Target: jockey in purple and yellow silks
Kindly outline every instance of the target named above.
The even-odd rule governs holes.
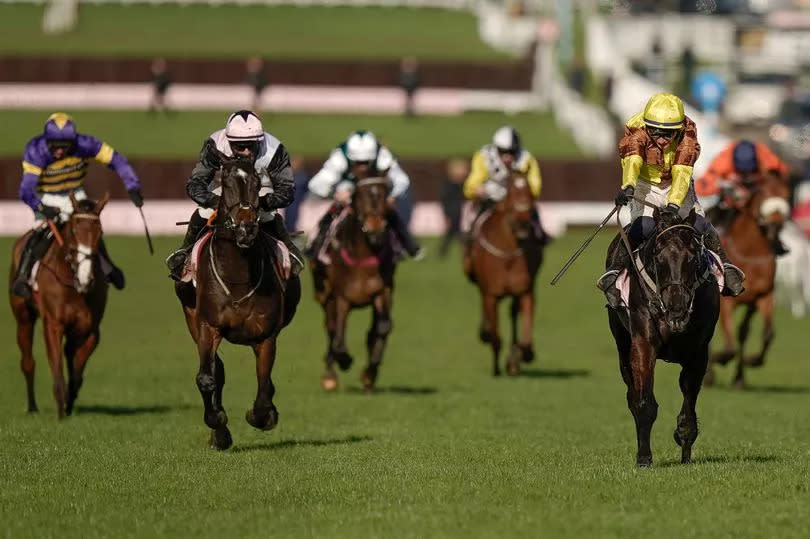
[[[42,134],[33,138],[26,144],[22,163],[23,175],[19,191],[20,197],[35,213],[36,219],[34,228],[24,248],[19,268],[12,285],[12,292],[23,297],[30,297],[28,278],[35,261],[46,251],[50,243],[49,229],[44,220],[66,219],[72,211],[71,194],[78,200],[86,198],[83,185],[90,159],[108,166],[114,170],[122,180],[133,203],[140,208],[143,204],[140,183],[134,171],[124,156],[107,144],[92,136],[78,133],[71,117],[63,113],[54,113],[48,118]],[[112,263],[102,240],[99,246],[105,273],[112,284],[119,289],[124,287],[124,274]]]

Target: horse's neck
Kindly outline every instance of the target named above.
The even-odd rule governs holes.
[[[370,255],[375,254],[373,249],[369,244],[362,229],[362,224],[357,216],[356,212],[352,211],[343,221],[337,235],[341,246],[348,249],[353,253],[363,255]]]
[[[727,235],[727,242],[732,244],[732,250],[747,255],[760,255],[770,253],[770,248],[769,243],[759,224],[758,220],[744,210],[739,212],[730,225]]]
[[[243,249],[237,246],[233,238],[219,235],[215,232],[209,243],[213,256],[217,262],[217,266],[225,265],[232,270],[240,269],[248,273],[256,265],[255,261],[262,258],[265,247],[261,235],[259,235],[253,245],[247,249]]]
[[[518,241],[508,222],[505,212],[501,211],[496,208],[492,212],[488,218],[482,223],[480,233],[483,236],[491,243],[500,248],[509,249],[518,247]]]

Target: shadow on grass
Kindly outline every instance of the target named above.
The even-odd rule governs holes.
[[[115,416],[122,416],[148,414],[163,414],[180,409],[186,409],[190,407],[189,405],[170,406],[165,405],[129,406],[123,405],[77,405],[76,410],[77,414],[93,414]]]
[[[776,462],[780,460],[776,455],[735,455],[729,456],[711,455],[709,456],[693,458],[692,463],[684,465],[679,460],[669,460],[661,463],[659,467],[666,467],[685,466],[707,464],[721,464],[752,463],[763,464],[765,463]]]
[[[323,440],[296,440],[296,439],[273,442],[243,445],[245,446],[235,446],[229,451],[232,453],[240,453],[254,451],[270,451],[284,449],[294,447],[316,447],[360,443],[372,440],[371,436],[359,436],[354,435],[343,438]]]
[[[583,369],[532,369],[528,370],[522,370],[519,374],[520,377],[533,378],[559,378],[564,379],[576,377],[586,377],[590,375],[590,371]]]
[[[778,386],[774,385],[758,386],[746,386],[745,389],[740,390],[730,386],[717,386],[717,385],[706,389],[713,390],[720,390],[742,394],[749,393],[782,394],[810,394],[810,387],[804,386]]]
[[[434,387],[396,386],[390,386],[375,388],[370,394],[387,394],[410,395],[431,395],[437,393],[438,389]],[[366,390],[358,386],[351,386],[346,388],[346,393],[361,394],[367,394]]]

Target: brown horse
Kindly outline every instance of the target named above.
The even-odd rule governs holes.
[[[774,290],[776,259],[772,246],[790,212],[788,188],[780,179],[767,174],[751,187],[748,197],[735,212],[724,235],[725,248],[730,261],[742,269],[746,276],[744,293],[737,297],[724,297],[721,302],[721,318],[725,344],[723,351],[713,354],[706,376],[705,384],[712,384],[714,380],[713,363],[725,365],[737,356],[738,360],[733,385],[740,389],[745,387],[744,366],[759,367],[764,364],[765,356],[774,336],[773,324]],[[751,321],[756,311],[761,314],[764,324],[760,353],[753,356],[745,356],[743,352],[744,345],[749,333]],[[738,306],[745,306],[744,317],[738,329],[736,347],[733,335],[734,325],[733,314]]]
[[[373,391],[387,339],[392,329],[391,313],[394,284],[395,260],[391,247],[391,233],[387,227],[386,215],[389,210],[387,199],[390,189],[390,182],[384,178],[359,179],[351,204],[336,221],[333,237],[323,248],[323,254],[330,260],[328,264],[316,259],[312,264],[316,299],[324,309],[328,341],[325,373],[322,379],[322,387],[328,391],[336,389],[338,384],[335,363],[344,371],[349,368],[353,360],[346,347],[346,328],[348,315],[351,310],[372,305],[372,321],[366,337],[368,363],[362,374],[362,382],[366,391]]]
[[[210,446],[216,449],[228,449],[232,440],[222,402],[222,392],[225,380],[224,364],[216,352],[222,340],[252,347],[256,359],[257,395],[252,408],[247,410],[246,421],[259,430],[270,430],[278,424],[278,411],[273,402],[275,389],[270,375],[276,358],[276,346],[279,333],[293,318],[300,296],[300,282],[296,275],[286,280],[276,262],[272,241],[259,227],[259,197],[260,181],[252,163],[246,160],[224,158],[221,175],[222,195],[220,199],[211,237],[201,250],[197,267],[196,284],[177,282],[174,287],[181,302],[189,331],[197,347],[200,363],[196,381],[204,404],[204,422],[211,429]]]
[[[56,239],[41,258],[35,280],[35,291],[30,302],[15,294],[10,294],[10,304],[17,323],[17,340],[22,356],[20,365],[26,380],[29,413],[38,412],[34,391],[34,379],[35,363],[32,352],[34,326],[38,317],[42,317],[46,349],[53,378],[53,391],[56,402],[58,418],[62,419],[71,414],[83,380],[83,372],[89,357],[99,343],[100,325],[106,306],[108,285],[99,263],[98,248],[102,232],[100,214],[108,200],[107,194],[97,203],[90,200],[77,200],[71,195],[73,213],[60,230],[51,222],[52,233]],[[10,280],[13,280],[29,232],[14,244]],[[68,383],[65,387],[62,357],[63,349],[68,371]]]
[[[506,196],[491,209],[481,214],[473,225],[472,241],[464,260],[464,270],[470,280],[477,284],[482,299],[483,317],[478,336],[482,341],[491,345],[493,356],[493,374],[498,377],[501,373],[499,359],[501,340],[498,329],[498,305],[501,299],[511,296],[512,350],[506,364],[508,375],[519,374],[521,361],[528,363],[534,359],[532,336],[535,300],[534,291],[535,278],[542,262],[543,252],[542,244],[536,241],[533,232],[532,213],[535,201],[526,178],[518,174],[512,174],[507,181]],[[521,322],[521,336],[518,340],[518,318]]]

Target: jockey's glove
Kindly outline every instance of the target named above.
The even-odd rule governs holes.
[[[260,206],[263,210],[267,211],[271,211],[277,209],[273,201],[271,194],[267,194],[260,198]]]
[[[143,206],[143,197],[139,189],[134,189],[128,190],[128,194],[134,205],[139,208]]]
[[[681,219],[679,215],[680,207],[676,204],[670,203],[660,211],[660,219],[662,224],[667,227],[676,225],[676,224],[680,223]]]
[[[614,199],[615,204],[618,206],[623,206],[628,204],[633,197],[635,190],[635,186],[629,185],[619,190]]]
[[[52,220],[57,218],[61,214],[61,210],[56,207],[40,204],[38,211],[47,219]]]

